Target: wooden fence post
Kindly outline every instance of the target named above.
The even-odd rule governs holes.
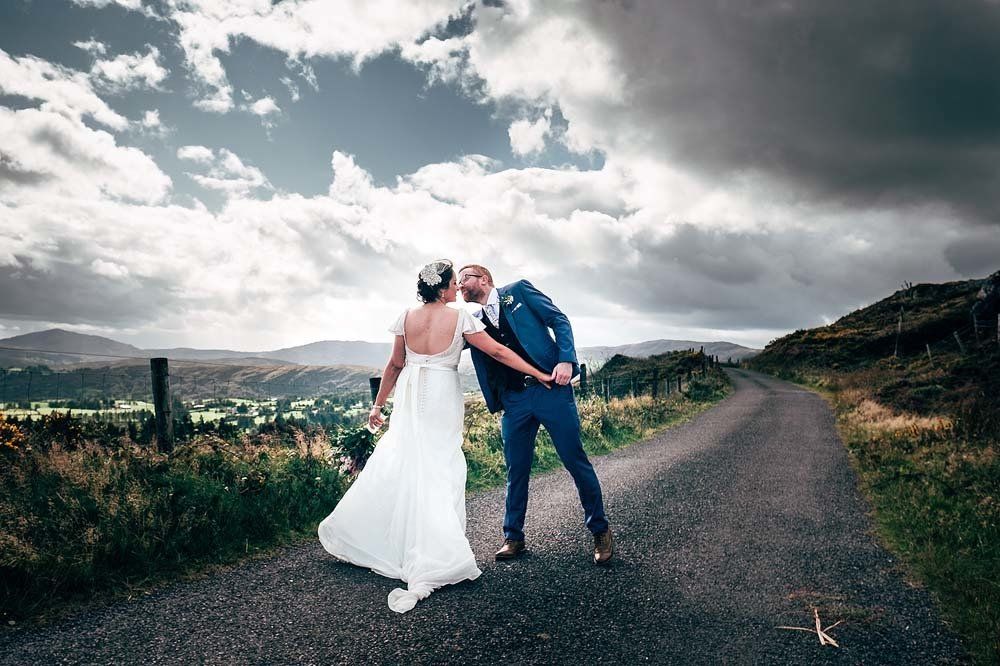
[[[586,395],[588,391],[588,385],[587,368],[586,363],[580,363],[580,371],[579,390],[582,395]]]
[[[658,371],[654,370],[653,374],[652,395],[654,399],[658,397],[659,379]]]
[[[159,451],[169,453],[173,447],[173,425],[169,381],[168,358],[152,358],[150,361],[152,390],[154,406],[156,433]]]
[[[963,344],[957,331],[953,331],[953,335],[959,347],[960,351],[964,355],[965,353],[965,349]]]
[[[901,333],[903,317],[903,308],[901,305],[897,326],[897,333],[893,357],[895,358],[898,356],[899,346],[899,341]]]
[[[379,377],[370,377],[369,380],[372,402],[373,403],[375,402],[378,392],[380,388],[381,378]]]
[[[933,361],[930,348],[929,343],[925,343],[927,353],[929,362],[933,363]]]

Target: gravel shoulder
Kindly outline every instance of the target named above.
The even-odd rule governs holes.
[[[495,563],[491,556],[501,542],[503,488],[469,496],[467,532],[484,574],[476,581],[441,589],[402,617],[388,609],[385,598],[396,582],[332,560],[317,542],[280,549],[273,557],[245,563],[200,580],[178,582],[141,598],[83,612],[47,626],[17,628],[0,632],[0,664],[50,663],[249,664],[646,662],[687,664],[752,663],[964,664],[960,643],[942,622],[927,592],[908,584],[893,557],[880,547],[828,407],[819,396],[785,382],[745,370],[730,370],[736,391],[714,408],[651,439],[594,459],[617,544],[615,565],[602,570],[590,564],[590,541],[571,479],[563,469],[532,478],[526,530],[530,554],[515,562]],[[818,608],[824,626],[843,621],[829,632],[842,647],[821,646],[815,634],[775,628],[782,625],[813,627],[812,607]]]

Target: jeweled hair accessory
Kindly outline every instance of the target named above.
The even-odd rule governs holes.
[[[449,260],[438,260],[428,264],[422,268],[419,274],[420,279],[426,284],[430,286],[437,286],[442,280],[440,273],[453,265]]]

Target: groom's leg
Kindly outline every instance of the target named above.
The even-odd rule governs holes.
[[[552,390],[536,390],[535,413],[539,420],[549,433],[559,456],[565,467],[574,479],[585,515],[585,524],[590,531],[595,534],[608,530],[608,522],[605,515],[601,487],[595,472],[582,446],[580,422],[572,386],[553,386]]]
[[[523,529],[528,498],[528,485],[531,467],[534,455],[535,439],[539,428],[539,423],[532,413],[531,404],[524,392],[514,392],[506,391],[503,397],[504,411],[501,423],[505,459],[507,467],[506,506],[503,530],[506,539],[524,540]]]

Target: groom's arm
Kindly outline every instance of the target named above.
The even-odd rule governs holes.
[[[518,283],[524,296],[523,301],[553,332],[559,353],[558,358],[558,363],[577,363],[573,333],[568,317],[553,303],[549,297],[537,289],[528,280],[522,280]]]

